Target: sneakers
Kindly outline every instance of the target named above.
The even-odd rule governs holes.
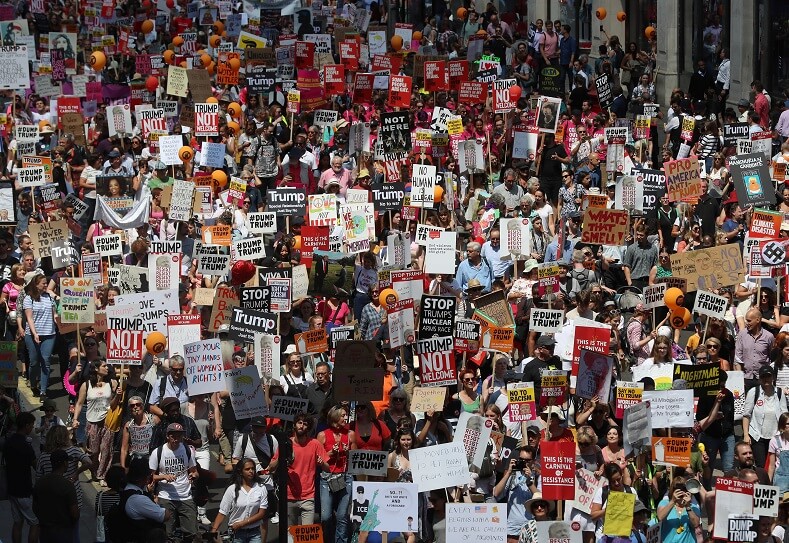
[[[210,526],[212,523],[207,517],[205,514],[201,514],[199,515],[198,515],[197,519],[199,523],[205,526]]]
[[[279,522],[279,516],[277,511],[271,518],[270,521],[273,524],[278,524]]]

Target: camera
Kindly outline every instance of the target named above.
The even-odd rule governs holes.
[[[516,470],[521,470],[525,469],[528,465],[528,461],[520,458],[515,461],[514,468]]]

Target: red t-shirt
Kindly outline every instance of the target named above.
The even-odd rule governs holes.
[[[288,500],[302,500],[313,499],[315,496],[315,479],[317,467],[317,457],[323,455],[323,448],[317,439],[312,438],[303,445],[299,444],[295,439],[291,439],[293,446],[293,455],[294,461],[288,468],[288,481],[287,494]]]
[[[357,441],[357,448],[362,450],[379,451],[383,450],[383,442],[391,438],[391,433],[387,425],[380,421],[377,420],[372,422],[369,438],[365,439],[357,429],[356,420],[351,425],[351,429],[356,433]]]
[[[548,441],[557,442],[575,442],[575,437],[572,431],[565,427],[561,434],[552,436]],[[542,429],[540,441],[545,441],[546,431]]]

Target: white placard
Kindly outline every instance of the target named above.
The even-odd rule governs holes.
[[[455,261],[456,263],[457,232],[451,231],[442,231],[437,238],[429,237],[426,247],[425,262],[425,272],[431,274],[439,274],[454,275],[456,270]]]
[[[728,300],[724,297],[706,291],[698,290],[696,296],[694,303],[693,312],[701,315],[705,315],[712,318],[721,319],[725,317],[726,310],[728,306]]]
[[[449,443],[414,449],[409,452],[413,480],[419,487],[420,493],[436,489],[441,489],[449,487],[462,486],[469,483],[470,478],[465,450],[462,443]],[[502,516],[506,517],[506,507]]]
[[[664,297],[666,289],[666,283],[658,283],[658,284],[646,286],[644,290],[644,307],[647,309],[651,309],[659,307],[664,304]]]
[[[122,247],[120,234],[108,234],[101,236],[97,236],[93,238],[93,242],[95,250],[98,253],[103,257],[108,256],[122,256]]]
[[[561,330],[564,319],[564,310],[545,309],[533,307],[530,313],[530,320],[529,331],[548,333],[555,333]]]
[[[777,486],[754,484],[753,509],[753,514],[758,516],[777,517],[780,503],[780,498],[779,493],[781,489]]]
[[[648,403],[648,407],[651,414],[652,428],[684,428],[693,427],[694,421],[693,389],[684,390],[644,391],[642,396],[644,403]]]

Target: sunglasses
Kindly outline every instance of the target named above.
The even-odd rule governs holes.
[[[397,397],[393,398],[391,398],[391,401],[394,402],[405,402],[405,398]]]
[[[708,344],[704,346],[708,349],[713,349],[717,350],[720,348],[719,345],[713,344]]]
[[[548,504],[545,502],[535,502],[532,506],[534,508],[548,509]]]
[[[180,373],[184,371],[184,368],[175,368],[171,367],[170,369],[171,373]]]
[[[143,404],[141,403],[131,403],[133,404],[129,404],[130,409],[131,408],[142,407]]]
[[[466,382],[475,382],[478,380],[475,378],[465,378],[461,381]]]

